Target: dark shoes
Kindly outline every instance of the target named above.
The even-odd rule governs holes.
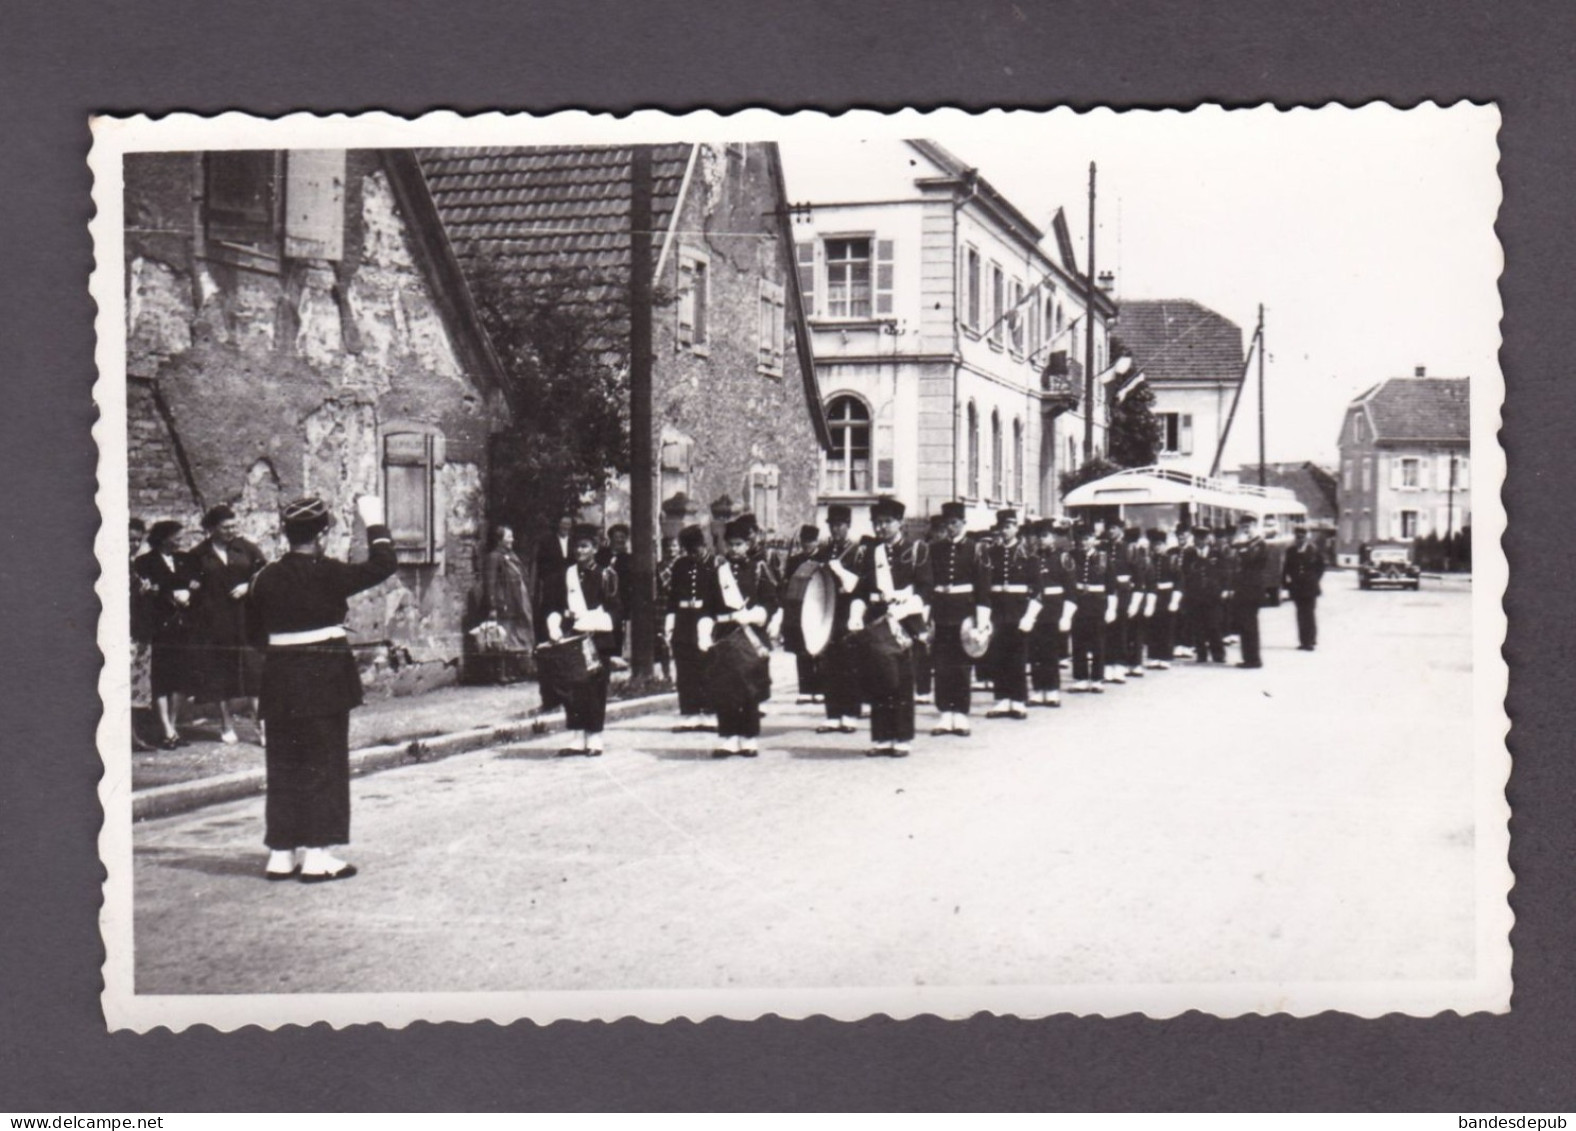
[[[308,884],[329,882],[350,878],[356,875],[358,870],[354,864],[345,864],[334,872],[314,873],[307,873],[303,872],[299,874],[299,882]]]
[[[1239,661],[1235,666],[1241,669],[1259,669],[1263,667],[1262,662],[1253,662]]]
[[[291,870],[287,872],[264,871],[264,879],[271,882],[277,882],[298,879],[301,874],[299,864]]]

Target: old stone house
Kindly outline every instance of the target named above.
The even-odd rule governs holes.
[[[324,496],[339,519],[329,536],[331,553],[357,555],[353,497],[367,491],[385,496],[401,562],[397,576],[353,601],[349,625],[369,686],[401,692],[450,681],[457,672],[465,607],[483,540],[489,436],[506,428],[511,415],[504,386],[415,159],[408,151],[294,151],[131,153],[124,164],[130,513],[149,521],[177,518],[194,530],[204,508],[224,501],[237,510],[246,533],[272,557],[282,551],[277,512],[281,501],[306,492]]]
[[[750,509],[770,535],[786,537],[814,518],[821,455],[827,439],[796,274],[780,159],[775,143],[681,144],[653,147],[653,418],[659,523],[669,535],[685,522],[709,522]],[[510,269],[533,281],[572,271],[586,300],[613,308],[629,292],[631,148],[623,145],[422,150],[417,155],[449,240],[475,291],[485,270]],[[585,513],[608,524],[629,519],[628,480],[615,485]],[[539,527],[549,516],[510,516],[524,528]]]

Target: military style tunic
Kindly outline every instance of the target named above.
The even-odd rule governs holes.
[[[1106,654],[1105,615],[1107,607],[1111,562],[1105,551],[1098,549],[1080,550],[1073,553],[1072,581],[1076,596],[1076,609],[1072,627],[1072,668],[1074,679],[1080,682],[1094,681],[1096,685],[1104,678]]]
[[[292,552],[256,573],[249,595],[250,624],[254,640],[266,646],[259,706],[267,727],[267,782],[265,843],[271,850],[338,845],[349,842],[349,711],[364,701],[359,672],[343,626],[351,596],[377,585],[395,572],[397,561],[388,529],[383,526],[368,527],[369,557],[361,563],[347,563],[312,554]]]
[[[1287,549],[1283,565],[1283,579],[1296,608],[1300,649],[1311,650],[1317,643],[1316,603],[1321,593],[1321,581],[1326,565],[1319,549],[1312,541],[1306,541],[1301,546],[1295,545]]]
[[[1040,602],[1042,581],[1039,558],[1020,540],[999,544],[990,552],[987,570],[990,606],[992,611],[992,637],[987,663],[997,701],[1024,703],[1028,698],[1027,648],[1028,636],[1019,627],[1031,603]]]
[[[673,563],[667,593],[667,612],[675,617],[671,646],[676,669],[676,678],[680,712],[684,716],[692,717],[710,713],[705,690],[705,655],[698,646],[698,623],[705,614],[710,589],[715,580],[716,561],[709,552],[700,559],[686,552]]]
[[[778,591],[766,563],[753,555],[738,561],[728,558],[718,562],[708,585],[705,612],[716,621],[712,639],[719,643],[743,629],[746,620],[763,619],[768,622],[778,607]],[[746,693],[741,681],[711,679],[711,705],[717,716],[719,737],[757,738],[760,733],[759,697]],[[713,665],[726,661],[714,655],[709,660]],[[757,636],[764,639],[764,629],[757,627]],[[718,693],[721,685],[728,687],[726,693]],[[761,617],[750,613],[759,609]]]
[[[617,626],[621,613],[617,574],[609,567],[605,568],[593,562],[589,565],[573,563],[565,567],[563,583],[552,588],[544,606],[544,618],[557,613],[561,619],[561,632],[585,631],[575,623],[578,614],[601,610]],[[609,658],[614,655],[615,631],[592,631],[592,640],[602,662],[599,669],[591,678],[573,686],[559,688],[559,694],[565,706],[565,723],[569,730],[597,734],[603,730],[610,677]]]
[[[1071,554],[1053,547],[1045,547],[1040,556],[1040,597],[1042,609],[1030,636],[1028,647],[1033,689],[1037,691],[1058,691],[1060,687],[1060,660],[1064,645],[1061,620],[1066,602],[1075,600],[1076,574]]]
[[[975,617],[977,607],[989,605],[989,578],[985,559],[975,542],[964,536],[954,539],[943,537],[928,542],[932,581],[931,615],[935,630],[933,652],[935,700],[938,711],[966,715],[970,712],[973,659],[963,650],[961,631],[963,623]]]
[[[932,596],[932,573],[927,544],[914,542],[904,536],[891,543],[876,543],[862,554],[853,597],[866,603],[865,621],[867,625],[888,614],[908,593],[928,603]],[[912,649],[903,649],[896,658],[897,674],[896,689],[892,693],[871,697],[871,737],[877,743],[907,743],[913,739],[915,731],[915,693]],[[901,622],[903,629],[912,636],[923,630],[924,614],[908,614]]]

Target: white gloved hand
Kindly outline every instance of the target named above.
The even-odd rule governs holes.
[[[1104,619],[1105,623],[1109,624],[1114,623],[1117,617],[1117,599],[1114,595],[1108,598]]]
[[[734,620],[740,624],[758,627],[763,626],[767,623],[767,612],[764,607],[756,606],[750,606],[735,614]]]
[[[864,630],[866,606],[863,601],[857,601],[851,606],[848,623],[849,632],[859,632]]]
[[[1071,608],[1065,608],[1060,618],[1059,625],[1060,631],[1065,634],[1071,631],[1074,618],[1074,610]]]
[[[1146,617],[1153,617],[1156,610],[1157,600],[1157,594],[1150,593],[1145,596],[1143,615]]]
[[[181,589],[172,591],[172,597],[177,604],[184,607],[190,605],[191,596],[190,591],[186,589]]]
[[[852,592],[857,584],[857,575],[850,571],[839,562],[835,561],[829,563],[829,568],[837,578],[841,587],[845,593]]]
[[[990,629],[992,622],[992,611],[990,607],[985,605],[976,606],[975,623],[981,629]]]
[[[380,497],[373,495],[358,495],[355,500],[356,510],[364,526],[369,527],[386,525],[386,517],[384,503]]]
[[[1142,592],[1134,592],[1130,598],[1127,617],[1132,618],[1137,617],[1143,605],[1144,595]]]
[[[1179,609],[1182,599],[1182,592],[1179,590],[1174,590],[1170,600],[1170,611],[1174,613]]]
[[[555,642],[563,640],[563,618],[561,614],[555,612],[549,614],[547,620],[548,633],[551,640]]]
[[[676,614],[670,612],[665,615],[662,631],[664,638],[670,642],[675,630],[676,622]]]
[[[233,587],[229,592],[229,596],[233,599],[238,600],[246,596],[249,591],[249,582],[242,582]]]
[[[767,634],[774,639],[780,638],[781,634],[781,628],[784,616],[784,612],[782,608],[778,608],[774,613],[767,627]]]
[[[697,642],[699,650],[703,652],[709,651],[713,645],[714,622],[712,618],[706,617],[700,619],[697,625]]]
[[[1037,620],[1037,616],[1033,614],[1027,614],[1022,617],[1018,623],[1018,628],[1021,633],[1028,634],[1033,630]]]

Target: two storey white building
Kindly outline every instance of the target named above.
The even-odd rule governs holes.
[[[920,521],[952,498],[968,502],[971,526],[988,526],[1001,506],[1016,506],[1032,517],[1059,511],[1058,476],[1082,461],[1087,303],[1071,238],[1060,212],[1052,225],[1056,245],[975,170],[934,142],[874,140],[817,150],[811,159],[786,154],[790,199],[794,200],[796,253],[819,383],[833,440],[821,482],[820,514],[832,503],[863,505],[880,495],[896,495]],[[1106,370],[1114,303],[1096,290],[1094,371]],[[1097,383],[1095,449],[1105,449],[1106,390]]]

